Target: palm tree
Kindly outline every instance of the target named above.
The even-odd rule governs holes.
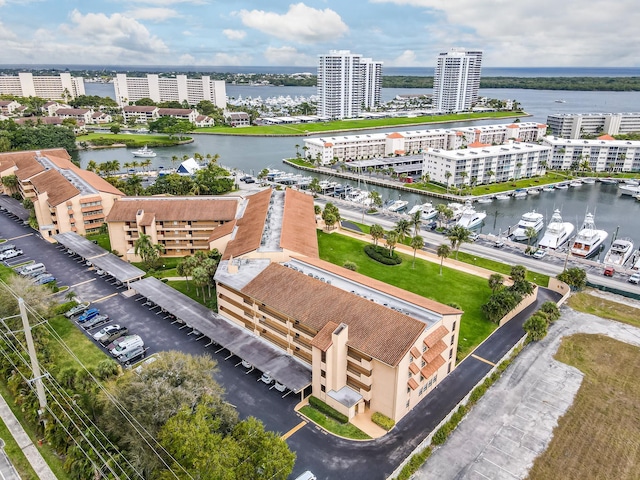
[[[146,159],[141,162],[141,164],[142,168],[146,170],[147,168],[151,166],[152,160],[150,159]]]
[[[421,223],[421,219],[422,211],[419,209],[412,215],[409,222],[414,228],[414,237],[417,236],[420,229]]]
[[[501,274],[497,273],[493,273],[495,274],[491,274],[488,280],[488,284],[490,289],[491,289],[494,294],[502,287],[504,282],[504,278]]]
[[[136,168],[140,166],[140,162],[139,162],[135,160],[132,163],[131,161],[131,166],[134,170],[134,172]]]
[[[179,159],[177,155],[173,155],[171,158],[172,167],[173,166],[179,161]]]
[[[384,230],[381,226],[377,224],[373,224],[370,228],[370,234],[373,240],[374,245],[377,246],[380,239],[384,237]]]
[[[296,158],[300,158],[301,156],[299,151],[300,145],[298,144],[295,145],[296,153]]]
[[[464,191],[465,185],[465,180],[468,176],[468,174],[466,171],[462,171],[460,174],[461,182],[461,187],[462,191]]]
[[[393,231],[391,231],[387,233],[386,240],[387,245],[389,249],[389,256],[393,258],[393,252],[397,243],[398,238],[397,237],[397,233]]]
[[[87,171],[94,172],[94,173],[96,172],[98,168],[98,164],[93,160],[90,160],[87,165],[86,168]]]
[[[520,170],[522,166],[522,164],[521,162],[517,162],[516,164],[517,172],[516,179],[517,181],[520,177]]]
[[[440,269],[440,275],[442,275],[442,270],[444,259],[449,257],[451,253],[451,250],[449,246],[445,244],[441,244],[437,249],[437,256],[441,258]]]
[[[17,190],[18,183],[18,179],[16,175],[8,175],[6,176],[1,178],[1,182],[4,187],[6,187],[7,192],[5,193],[15,193]]]
[[[525,234],[527,238],[527,246],[529,249],[531,240],[537,236],[537,232],[533,227],[529,226],[525,228]]]
[[[461,244],[465,242],[469,242],[471,232],[466,228],[460,225],[455,225],[447,232],[447,238],[450,240],[451,246],[456,252],[456,261],[458,258],[458,254]]]
[[[446,172],[445,173],[446,184],[447,194],[449,190],[449,179],[451,178],[452,174],[450,171],[448,171]]]
[[[411,224],[408,220],[404,219],[400,219],[397,223],[394,230],[397,235],[397,239],[402,243],[406,237],[410,234]]]
[[[441,227],[443,222],[445,218],[449,218],[453,215],[453,211],[445,204],[439,204],[436,206],[436,210],[438,213],[438,219],[440,223]]]
[[[314,196],[318,194],[321,190],[320,182],[318,178],[314,177],[310,182],[309,184],[309,188],[314,194]]]
[[[414,254],[413,255],[413,259],[412,268],[415,268],[415,261],[417,249],[422,249],[424,246],[424,239],[419,235],[414,235],[416,236],[412,237],[410,245],[413,250]]]

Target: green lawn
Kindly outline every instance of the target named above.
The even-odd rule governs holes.
[[[174,146],[186,140],[191,140],[191,138],[185,137],[181,140],[176,137],[171,137],[164,135],[134,134],[91,133],[85,135],[81,135],[76,138],[78,142],[97,143],[102,144],[103,142],[118,143],[123,143],[130,147],[141,147],[145,145],[152,147]]]
[[[363,249],[367,242],[336,234],[328,234],[318,230],[318,240],[321,259],[342,266],[346,260],[355,262],[358,267],[357,271],[362,274],[445,304],[457,303],[464,312],[460,328],[457,361],[461,360],[466,356],[490,334],[496,329],[497,325],[485,319],[481,306],[488,301],[491,292],[485,279],[445,267],[442,276],[439,275],[439,264],[417,259],[412,269],[412,255],[400,254],[404,261],[399,266],[385,266],[371,259],[364,253]]]
[[[5,444],[4,450],[19,474],[22,480],[38,480],[38,477],[20,448],[7,428],[4,422],[0,418],[0,438],[4,440]]]
[[[511,269],[511,265],[488,259],[483,258],[476,255],[460,252],[459,251],[458,258],[459,261],[499,273],[509,275]],[[547,287],[549,280],[549,276],[537,272],[527,271],[527,280],[540,286]],[[447,239],[443,236],[443,243],[448,243]],[[455,258],[455,252],[454,252],[450,258]]]
[[[108,251],[111,251],[111,247],[109,235],[110,234],[107,233],[103,234],[86,235],[87,240],[93,241],[97,241],[97,244],[104,249]]]
[[[74,322],[61,315],[59,315],[48,321],[51,326],[87,368],[95,368],[100,361],[110,358],[96,345],[83,334]],[[50,344],[52,355],[52,373],[54,374],[68,367],[79,368],[76,360],[58,343],[53,338]]]
[[[307,404],[298,411],[317,424],[323,427],[330,432],[342,437],[353,439],[358,439],[362,440],[372,438],[351,423],[342,424],[331,418]]]
[[[525,116],[525,112],[488,112],[484,113],[468,113],[407,118],[359,119],[326,122],[285,125],[239,127],[224,127],[220,126],[199,128],[197,133],[209,133],[235,135],[302,135],[333,131],[346,131],[362,129],[380,128],[398,126],[405,126],[477,119]]]
[[[202,293],[202,289],[199,289],[199,294],[196,294],[196,290],[193,282],[189,282],[187,287],[187,282],[183,280],[179,281],[170,281],[166,284],[177,290],[197,302],[207,307],[217,311],[217,303],[215,289],[211,288],[211,297],[209,297],[209,293],[207,289],[205,289],[206,295],[206,299],[203,299]]]

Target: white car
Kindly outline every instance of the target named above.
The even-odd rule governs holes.
[[[98,340],[104,336],[105,335],[110,334],[120,329],[120,325],[109,325],[104,327],[94,334],[93,335],[94,340]]]
[[[23,251],[19,249],[14,249],[16,250],[8,250],[4,252],[0,253],[0,260],[5,260],[19,256],[23,254]]]
[[[259,380],[263,382],[268,385],[274,382],[274,379],[267,373],[263,373]]]
[[[278,391],[282,393],[283,392],[286,390],[286,386],[276,381],[273,388],[274,388]]]
[[[639,284],[640,282],[640,273],[635,273],[631,275],[628,280],[629,283]]]
[[[537,249],[533,255],[533,258],[537,259],[541,259],[545,257],[547,253],[546,250],[542,249]]]

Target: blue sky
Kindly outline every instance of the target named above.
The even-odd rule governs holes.
[[[629,0],[538,0],[534,1],[500,0],[304,0],[299,2],[267,0],[0,0],[0,64],[178,65],[214,66],[229,65],[316,66],[318,54],[333,49],[349,50],[384,62],[386,66],[429,67],[434,65],[437,53],[456,46],[484,50],[484,67],[549,66],[640,67],[640,10]]]

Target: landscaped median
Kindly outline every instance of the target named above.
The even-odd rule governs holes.
[[[347,417],[312,395],[308,400],[309,403],[302,406],[298,409],[299,412],[313,422],[334,435],[354,440],[368,440],[372,438],[350,422]]]

